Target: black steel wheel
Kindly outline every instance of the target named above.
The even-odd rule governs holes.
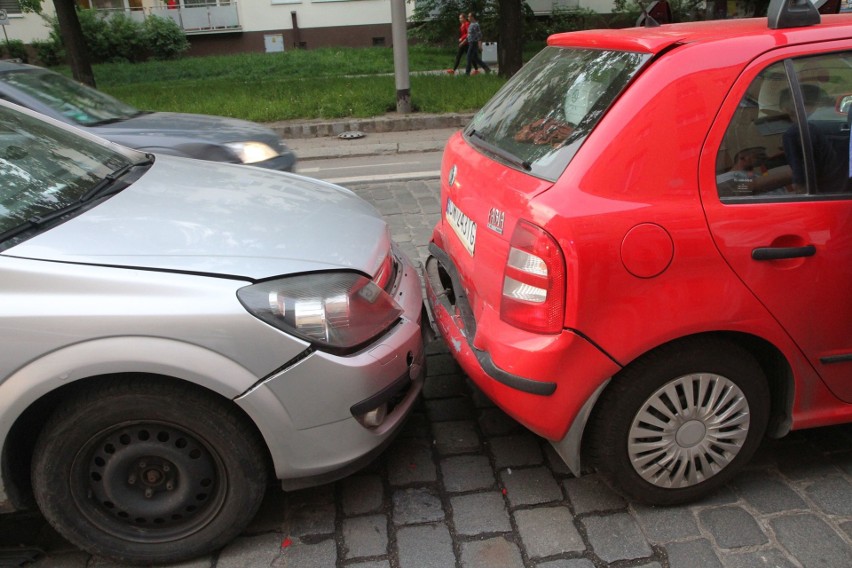
[[[257,434],[234,408],[208,393],[164,380],[121,380],[78,394],[51,417],[36,445],[31,476],[37,502],[48,521],[71,542],[92,553],[131,563],[156,563],[175,562],[210,552],[224,545],[247,525],[260,505],[266,484],[265,462]]]
[[[700,339],[667,345],[631,364],[615,377],[594,412],[588,436],[589,450],[596,467],[632,500],[661,505],[674,504],[698,499],[727,482],[749,459],[760,443],[768,421],[770,397],[766,379],[760,367],[752,356],[734,344],[715,339]]]

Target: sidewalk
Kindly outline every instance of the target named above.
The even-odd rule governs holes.
[[[266,124],[280,135],[301,161],[326,158],[414,152],[442,151],[446,142],[451,135],[469,123],[473,113],[423,114],[402,114],[390,113],[384,116],[364,119],[286,121]],[[360,137],[349,138],[356,133],[364,134]]]

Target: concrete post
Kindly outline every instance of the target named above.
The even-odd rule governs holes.
[[[396,107],[399,113],[411,113],[409,70],[407,39],[407,28],[405,4],[405,0],[391,0],[392,35],[397,102]]]

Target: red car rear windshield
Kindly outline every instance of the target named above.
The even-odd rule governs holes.
[[[553,47],[547,47],[526,64],[477,114],[465,132],[467,141],[502,160],[541,178],[555,182],[602,115],[651,55],[646,53]]]

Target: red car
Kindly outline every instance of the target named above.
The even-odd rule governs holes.
[[[442,218],[434,229],[426,271],[428,300],[435,322],[463,369],[504,411],[550,442],[576,474],[587,460],[632,499],[663,505],[695,499],[729,480],[751,456],[765,435],[778,438],[793,430],[852,421],[852,188],[850,181],[850,115],[852,108],[852,15],[822,15],[807,2],[773,2],[768,19],[731,20],[558,34],[447,145],[442,164]]]

